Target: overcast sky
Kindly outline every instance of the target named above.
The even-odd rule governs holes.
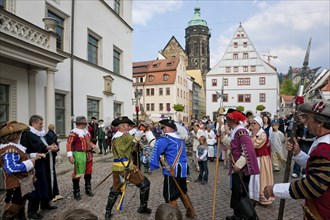
[[[316,1],[299,0],[283,1],[251,1],[247,0],[243,1],[235,0],[228,1],[214,0],[199,0],[198,4],[201,9],[201,17],[206,20],[211,31],[210,45],[211,59],[211,69],[221,59],[240,22],[254,45],[260,56],[266,60],[268,54],[279,57],[276,59],[272,59],[271,64],[278,68],[278,72],[287,73],[289,66],[298,67],[302,66],[309,39],[312,36],[312,42],[309,66],[312,68],[319,66],[329,69],[330,63],[330,11],[330,0]],[[140,61],[152,60],[157,58],[158,51],[164,48],[172,36],[174,35],[184,49],[185,45],[185,29],[192,18],[194,13],[194,8],[196,4],[196,0],[133,0],[133,62]]]

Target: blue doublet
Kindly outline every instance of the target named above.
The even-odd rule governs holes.
[[[157,139],[155,144],[150,163],[150,169],[153,170],[160,168],[160,155],[164,155],[166,161],[170,167],[172,166],[182,144],[182,152],[176,165],[175,166],[174,170],[176,178],[177,177],[186,178],[187,176],[187,167],[186,144],[185,140],[180,139],[180,137],[175,133],[167,133],[166,135]],[[170,176],[169,170],[165,169],[162,170],[164,171],[162,171],[164,175]],[[180,165],[181,169],[179,176],[178,174],[178,165]]]

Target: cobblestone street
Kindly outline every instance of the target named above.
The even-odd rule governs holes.
[[[80,186],[81,190],[82,200],[78,201],[74,200],[72,194],[71,171],[67,172],[69,164],[65,162],[58,167],[58,181],[60,189],[60,194],[66,198],[57,201],[53,204],[59,207],[57,210],[47,211],[40,211],[46,220],[54,220],[64,211],[73,207],[77,207],[87,209],[98,215],[100,219],[104,219],[104,215],[107,198],[112,182],[112,177],[109,178],[94,191],[95,197],[87,197],[84,192],[84,180],[81,178]],[[160,204],[164,202],[162,195],[162,184],[163,178],[159,169],[151,174],[146,174],[151,182],[151,186],[149,206],[154,211],[149,215],[143,215],[136,212],[139,206],[139,189],[133,185],[128,186],[125,198],[123,211],[117,211],[114,206],[114,214],[113,219],[154,219],[155,210]],[[197,219],[211,219],[212,215],[213,194],[213,190],[215,167],[216,162],[209,162],[209,183],[205,185],[198,184],[192,181],[188,183],[189,194],[197,213]],[[217,203],[215,217],[217,219],[224,219],[228,215],[232,215],[232,211],[229,206],[231,192],[229,188],[229,178],[227,174],[228,170],[222,168],[222,162],[220,162],[218,183],[217,190]],[[106,156],[96,156],[93,171],[92,187],[94,188],[111,172],[112,158],[108,155]],[[301,209],[302,200],[287,200],[284,215],[284,219],[302,219],[302,207]],[[279,203],[279,198],[271,205],[266,207],[258,205],[257,210],[260,219],[277,219]],[[283,178],[283,172],[278,173],[274,173],[275,182],[280,182]],[[199,172],[192,170],[192,180],[197,178]],[[178,203],[183,215],[185,214],[185,210],[181,202]]]

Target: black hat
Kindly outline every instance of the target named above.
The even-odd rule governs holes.
[[[93,116],[93,117],[90,118],[96,120],[97,120],[97,118]]]
[[[123,117],[119,117],[113,120],[111,124],[112,126],[116,127],[120,124],[126,123],[129,124],[134,125],[136,124],[132,121],[126,116],[121,116]]]
[[[172,128],[175,130],[177,130],[177,128],[174,121],[169,119],[165,119],[158,122],[161,124]]]

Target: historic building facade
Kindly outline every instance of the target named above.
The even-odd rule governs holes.
[[[219,107],[220,107],[220,100],[218,100],[216,92],[221,92],[222,85],[224,90],[223,102],[225,109],[231,108],[235,108],[238,106],[243,106],[245,112],[249,111],[256,115],[256,105],[263,105],[266,107],[265,111],[275,114],[280,110],[280,105],[279,84],[278,75],[274,67],[262,60],[253,45],[242,25],[239,25],[221,60],[208,73],[206,79],[206,111],[207,115],[215,117]]]
[[[0,121],[15,120],[27,123],[30,116],[34,114],[41,114],[45,119],[45,125],[52,123],[56,125],[57,132],[61,134],[67,134],[72,125],[72,121],[77,115],[94,116],[105,119],[105,123],[109,123],[116,117],[122,115],[132,115],[131,100],[132,88],[131,61],[132,47],[131,43],[132,33],[132,1],[107,1],[103,0],[89,1],[70,1],[56,0],[32,1],[2,0],[0,7],[0,42],[1,46],[0,55],[0,89],[1,93],[0,106]]]

